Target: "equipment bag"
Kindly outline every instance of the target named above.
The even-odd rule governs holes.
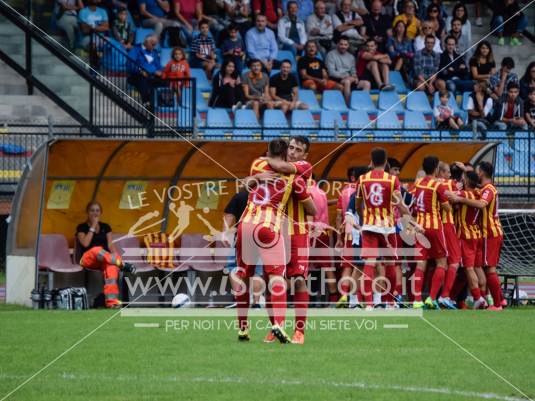
[[[54,289],[52,293],[53,305],[54,309],[71,310],[83,310],[89,308],[87,293],[86,289],[83,287],[74,287],[68,288]]]

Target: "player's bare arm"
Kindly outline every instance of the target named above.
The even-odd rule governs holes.
[[[267,161],[271,168],[280,173],[287,174],[293,174],[297,173],[295,166],[291,163],[284,160],[267,157],[265,157],[260,159]]]

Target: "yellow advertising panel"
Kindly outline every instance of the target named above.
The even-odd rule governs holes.
[[[75,180],[57,180],[52,183],[52,187],[50,193],[47,204],[47,209],[69,209],[70,205],[71,198],[74,191],[75,185]]]

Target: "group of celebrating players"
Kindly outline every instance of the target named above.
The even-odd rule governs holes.
[[[260,258],[267,287],[266,306],[272,326],[264,341],[303,344],[309,296],[307,281],[310,263],[326,269],[329,280],[329,301],[337,307],[348,307],[350,295],[355,294],[360,306],[369,309],[380,306],[386,307],[441,308],[453,309],[471,307],[475,309],[501,310],[505,303],[496,269],[503,239],[503,233],[498,215],[498,194],[493,182],[493,165],[484,161],[475,167],[455,161],[451,166],[434,156],[425,157],[415,183],[400,185],[399,177],[401,165],[397,160],[388,158],[385,149],[377,147],[371,151],[370,166],[349,168],[348,180],[337,201],[337,217],[335,227],[329,227],[327,196],[312,178],[312,165],[306,161],[311,144],[306,137],[297,136],[289,140],[275,139],[269,143],[266,156],[252,162],[250,176],[243,180],[249,193],[246,208],[237,226],[236,246],[237,268],[232,276],[235,287],[240,340],[248,340],[249,279],[255,274],[256,262]],[[292,293],[295,312],[295,331],[291,339],[284,329],[288,292]],[[341,249],[341,257],[333,258],[333,249]],[[410,283],[404,290],[404,276]],[[470,294],[464,302],[465,287]],[[330,246],[336,233],[336,246]],[[422,296],[425,288],[428,295],[425,301]]]

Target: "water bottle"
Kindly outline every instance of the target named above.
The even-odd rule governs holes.
[[[39,289],[34,289],[31,291],[31,295],[32,305],[33,309],[40,309],[41,307],[41,293]]]

